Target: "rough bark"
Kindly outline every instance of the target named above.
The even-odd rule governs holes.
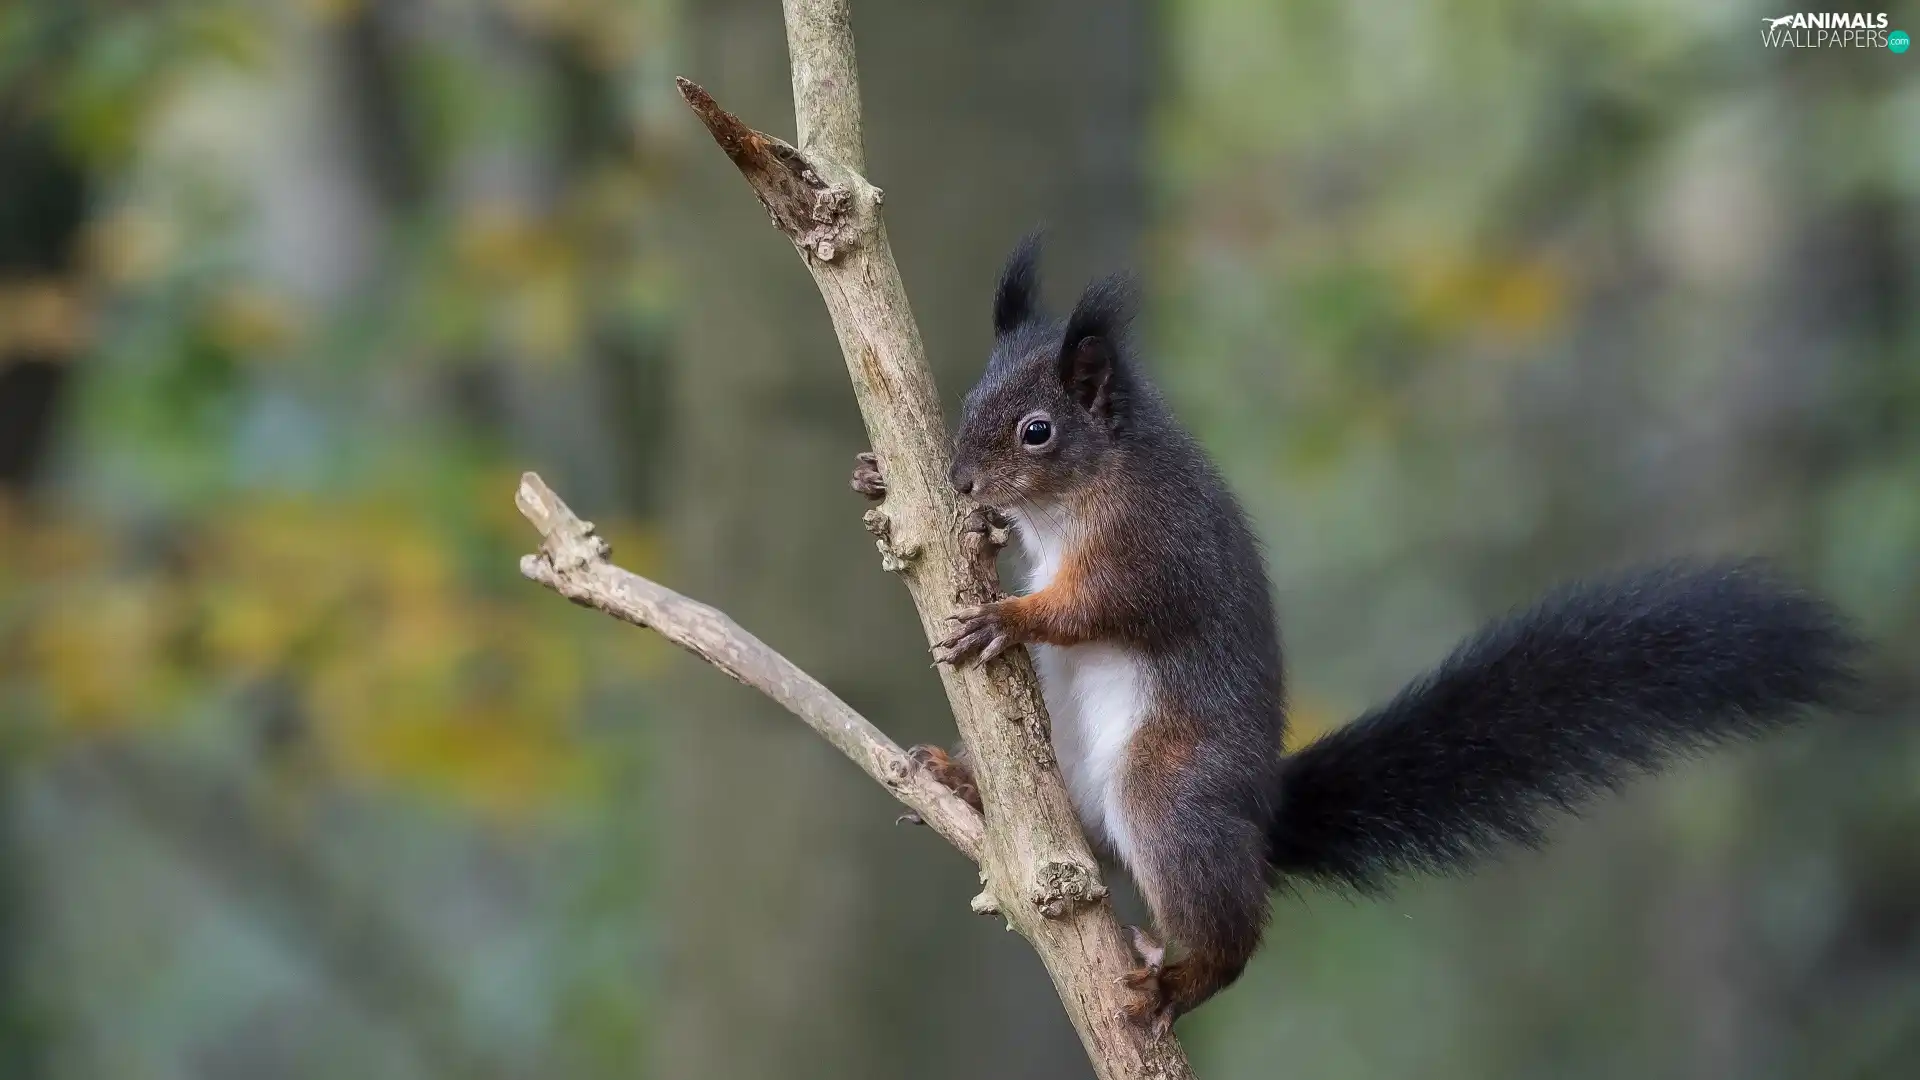
[[[883,194],[866,181],[853,44],[844,0],[787,0],[785,10],[801,146],[797,148],[745,126],[698,87],[682,79],[682,93],[800,252],[827,305],[868,431],[890,485],[887,500],[866,516],[887,569],[900,572],[912,595],[928,642],[937,639],[948,614],[998,591],[993,562],[988,554],[963,549],[960,529],[966,511],[947,486],[948,441],[930,369],[878,214]],[[1134,965],[1054,764],[1045,711],[1027,655],[1019,650],[986,666],[940,669],[958,727],[974,756],[988,821],[982,864],[987,890],[974,906],[1000,912],[1040,954],[1099,1076],[1190,1076],[1183,1052],[1173,1038],[1155,1041],[1120,1017],[1119,977]],[[538,557],[527,569],[545,573]]]

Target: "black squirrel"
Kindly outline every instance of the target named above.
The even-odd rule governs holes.
[[[1014,644],[1032,645],[1064,778],[1091,841],[1130,872],[1151,910],[1158,937],[1130,929],[1142,966],[1127,976],[1130,1018],[1158,1033],[1238,978],[1260,941],[1273,888],[1299,878],[1373,894],[1400,872],[1458,872],[1502,843],[1540,844],[1544,818],[1692,751],[1761,733],[1839,699],[1852,684],[1858,642],[1835,611],[1753,563],[1675,564],[1557,590],[1529,609],[1488,625],[1391,701],[1291,754],[1282,754],[1286,704],[1279,636],[1263,559],[1246,517],[1205,451],[1180,425],[1125,343],[1135,301],[1124,276],[1093,283],[1062,323],[1038,312],[1037,239],[1030,237],[1013,252],[993,298],[995,345],[983,377],[966,399],[950,480],[957,490],[1010,520],[1030,567],[1029,592],[962,611],[933,653],[940,662],[989,661]],[[977,806],[979,800],[963,757],[920,746],[915,759]],[[879,498],[886,486],[874,456],[862,454],[852,485]],[[1160,941],[1185,950],[1169,961]]]

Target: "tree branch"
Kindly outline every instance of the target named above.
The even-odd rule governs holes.
[[[930,642],[941,637],[944,620],[961,606],[998,594],[992,551],[965,548],[960,527],[966,512],[948,485],[949,440],[923,346],[879,215],[883,193],[865,180],[857,73],[847,0],[784,0],[800,147],[747,127],[686,78],[678,80],[682,94],[760,199],[776,226],[794,242],[826,303],[869,434],[888,484],[886,502],[866,515],[887,569],[902,573]],[[1171,1036],[1156,1041],[1121,1017],[1119,977],[1137,965],[1113,915],[1095,862],[1055,766],[1048,721],[1026,650],[1016,649],[991,664],[939,669],[960,732],[971,751],[988,823],[981,863],[988,886],[975,907],[999,910],[1039,953],[1100,1078],[1155,1077],[1179,1080],[1192,1076],[1183,1051]]]
[[[522,558],[521,573],[574,601],[638,626],[651,628],[746,685],[758,689],[803,720],[969,858],[980,862],[983,845],[983,823],[972,807],[916,767],[900,747],[811,676],[718,611],[609,563],[610,547],[534,473],[525,473],[515,499],[522,513],[543,536],[542,552]]]

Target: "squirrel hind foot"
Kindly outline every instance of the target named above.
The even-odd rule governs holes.
[[[1174,998],[1165,982],[1166,969],[1156,963],[1150,963],[1120,976],[1117,982],[1127,997],[1119,1013],[1123,1019],[1148,1033],[1156,1042],[1170,1033],[1178,1012]]]
[[[1124,933],[1132,950],[1143,965],[1120,977],[1117,981],[1128,996],[1120,1014],[1127,1021],[1147,1031],[1156,1040],[1166,1036],[1177,1014],[1173,997],[1164,979],[1166,968],[1166,949],[1162,943],[1140,926],[1130,925],[1124,928]]]
[[[1121,1012],[1124,1018],[1146,1030],[1155,1040],[1169,1033],[1175,1020],[1195,1009],[1236,979],[1245,962],[1197,950],[1168,963],[1164,949],[1156,939],[1134,926],[1126,930],[1134,949],[1144,964],[1118,980],[1131,996]]]
[[[917,745],[909,750],[909,756],[915,764],[937,782],[946,787],[978,812],[983,812],[983,804],[971,769],[964,761],[940,747],[928,745]]]

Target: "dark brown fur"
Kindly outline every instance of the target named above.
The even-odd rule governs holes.
[[[1120,765],[1120,801],[1131,852],[1114,852],[1134,877],[1176,958],[1164,964],[1151,957],[1130,978],[1136,1016],[1162,1028],[1236,978],[1258,945],[1269,904],[1265,833],[1282,741],[1284,706],[1278,635],[1262,560],[1244,516],[1202,450],[1186,434],[1122,345],[1131,292],[1123,281],[1109,279],[1090,288],[1064,323],[1038,319],[1030,296],[1010,295],[1005,284],[995,308],[1000,337],[986,375],[968,398],[954,465],[955,486],[1029,524],[1065,528],[1073,536],[1045,588],[962,612],[935,654],[949,660],[995,655],[1014,644],[1123,643],[1139,660],[1151,700]],[[1055,433],[1044,447],[1022,443],[1024,424],[1043,416]],[[1013,289],[1031,288],[1034,276],[1018,255],[1006,278]]]
[[[1137,882],[1174,959],[1151,934],[1133,932],[1142,965],[1123,980],[1135,994],[1127,1014],[1159,1032],[1238,978],[1262,939],[1272,880],[1303,877],[1370,892],[1396,871],[1457,871],[1501,842],[1538,843],[1543,817],[1688,751],[1764,731],[1843,693],[1858,645],[1832,610],[1750,566],[1669,567],[1554,594],[1531,611],[1491,625],[1389,703],[1288,758],[1281,755],[1286,716],[1279,639],[1263,560],[1246,519],[1210,460],[1179,424],[1122,344],[1131,291],[1118,278],[1093,285],[1064,322],[1038,315],[1032,241],[1011,259],[994,300],[995,352],[965,406],[951,479],[959,491],[1016,519],[1059,562],[1045,588],[963,611],[934,652],[941,661],[988,660],[1016,644],[1118,644],[1146,701],[1118,764],[1118,806],[1080,807],[1111,837],[1114,818],[1124,829],[1114,854]],[[977,800],[969,771],[940,751],[921,749],[915,755],[941,780]],[[869,454],[855,473],[854,488],[879,497],[885,484]],[[1130,722],[1079,713],[1077,726]]]

